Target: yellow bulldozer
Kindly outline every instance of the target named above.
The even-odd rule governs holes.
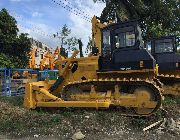
[[[163,36],[165,37],[154,38],[149,41],[146,45],[146,49],[151,53],[156,60],[156,62],[158,65],[159,73],[158,78],[163,84],[163,88],[164,90],[163,95],[169,95],[180,96],[180,55],[179,51],[180,47],[180,38],[177,36]]]
[[[92,35],[93,45],[91,54],[86,57],[77,58],[79,51],[75,50],[71,57],[64,59],[57,60],[59,67],[59,76],[57,80],[50,80],[28,83],[26,84],[24,100],[24,106],[29,109],[34,109],[38,107],[69,107],[101,108],[107,108],[114,106],[125,108],[125,114],[132,116],[147,116],[152,114],[160,108],[162,99],[161,92],[162,94],[162,88],[161,84],[157,78],[158,68],[155,60],[149,52],[141,46],[142,42],[140,28],[137,21],[131,21],[120,23],[101,23],[95,15],[92,19]]]

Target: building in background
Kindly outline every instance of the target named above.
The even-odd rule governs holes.
[[[40,64],[40,62],[45,56],[45,55],[48,51],[49,49],[51,53],[55,50],[54,49],[41,42],[36,40],[32,38],[31,37],[32,50],[34,50],[35,51],[34,60],[35,65],[34,68],[39,68]],[[47,61],[49,61],[48,58],[45,63],[45,65],[50,63]],[[31,58],[32,60],[32,57]]]

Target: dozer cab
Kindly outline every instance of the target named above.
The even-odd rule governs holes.
[[[149,50],[156,60],[157,63],[159,67],[159,72],[158,79],[164,84],[163,88],[164,90],[163,94],[178,95],[180,95],[180,63],[179,42],[179,38],[176,36],[164,36],[166,37],[154,38],[150,41],[147,43],[146,48]]]
[[[57,62],[59,66],[59,76],[57,80],[50,80],[28,83],[26,86],[24,101],[24,106],[30,109],[34,109],[38,107],[70,107],[103,108],[109,108],[110,106],[114,106],[126,108],[125,114],[133,116],[135,115],[144,116],[150,115],[156,111],[161,105],[161,83],[156,79],[157,69],[155,60],[147,50],[141,47],[141,33],[137,21],[132,21],[121,23],[114,23],[110,24],[100,23],[98,19],[94,16],[92,20],[92,36],[94,47],[93,45],[92,53],[86,57],[77,58],[78,51],[74,51],[71,57],[63,60],[58,60]]]

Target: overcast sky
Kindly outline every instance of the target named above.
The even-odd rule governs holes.
[[[0,0],[0,9],[5,8],[16,18],[20,32],[29,33],[30,37],[32,37],[46,44],[51,47],[55,48],[59,43],[58,39],[55,39],[51,36],[55,33],[65,24],[72,30],[72,36],[83,39],[84,49],[86,45],[88,40],[88,36],[91,36],[91,23],[87,21],[86,22],[87,18],[92,18],[94,14],[95,15],[99,17],[105,5],[104,3],[98,3],[94,4],[92,0]],[[54,2],[52,1],[57,1],[60,5]],[[78,14],[79,16],[75,15]]]

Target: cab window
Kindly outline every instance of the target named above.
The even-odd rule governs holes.
[[[109,57],[111,55],[111,51],[110,38],[110,31],[104,31],[103,34],[103,40],[102,51],[102,55],[105,57]]]
[[[177,46],[177,52],[180,53],[180,37],[177,37],[176,40],[177,44],[176,42]]]
[[[177,48],[177,53],[180,53],[180,45],[178,45]]]
[[[134,32],[126,32],[126,46],[134,46],[135,44],[135,36]]]
[[[172,39],[166,39],[162,40],[156,40],[155,43],[155,52],[158,53],[173,52],[173,43]]]
[[[152,50],[151,45],[151,41],[147,43],[146,46],[146,50],[151,53],[151,48]]]
[[[135,34],[132,30],[131,32],[124,32],[116,34],[115,37],[116,48],[121,48],[134,46],[135,44]]]

